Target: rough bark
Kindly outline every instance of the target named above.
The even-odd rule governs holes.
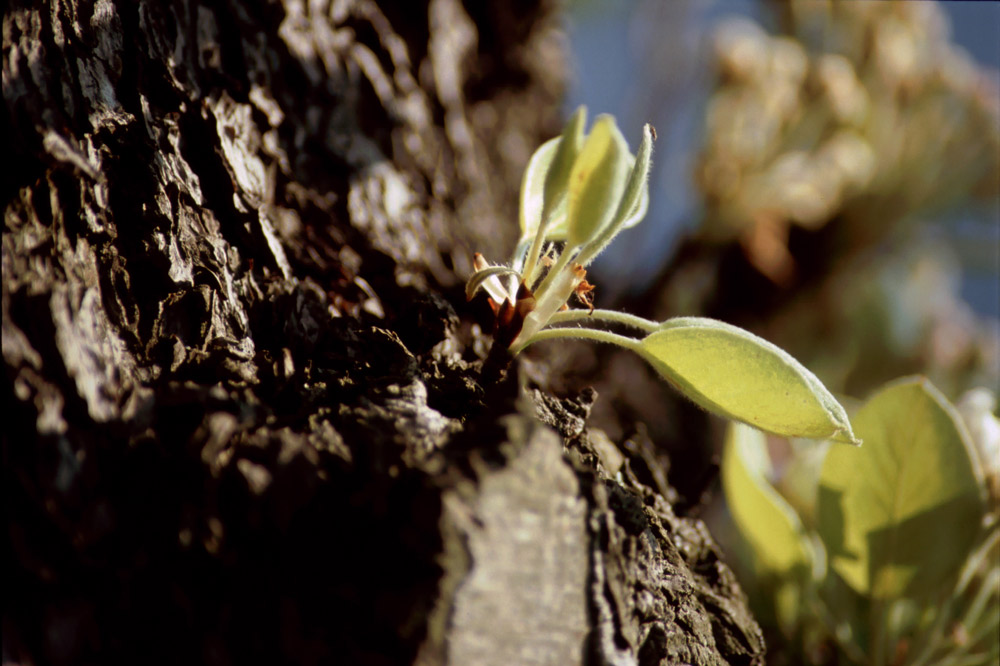
[[[481,386],[477,372],[489,346],[482,309],[464,304],[461,287],[473,248],[500,257],[511,247],[519,173],[534,147],[556,128],[562,66],[558,25],[551,2],[242,2],[51,0],[40,5],[15,1],[3,17],[3,86],[9,151],[3,189],[4,557],[3,660],[24,663],[322,662],[372,664],[753,663],[763,652],[762,639],[735,581],[700,522],[675,516],[661,466],[648,441],[613,442],[585,425],[594,394],[560,401],[515,370],[504,384]]]

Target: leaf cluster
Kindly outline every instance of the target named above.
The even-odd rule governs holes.
[[[830,445],[809,465],[790,463],[792,477],[776,487],[766,437],[760,432],[740,425],[729,428],[722,464],[723,485],[732,516],[751,554],[758,601],[788,636],[797,639],[805,652],[825,641],[835,641],[843,658],[859,664],[988,664],[1000,657],[1000,527],[986,500],[989,495],[983,460],[959,413],[926,379],[918,377],[896,381],[879,390],[854,416],[853,429],[866,442],[860,449]],[[812,488],[798,494],[786,492],[794,486]]]
[[[634,157],[611,116],[599,116],[588,135],[584,133],[587,112],[581,107],[573,114],[561,135],[541,145],[529,162],[522,183],[520,214],[521,238],[510,265],[491,265],[477,254],[476,271],[467,283],[468,298],[485,289],[498,319],[493,344],[505,344],[511,356],[536,342],[558,338],[579,338],[618,345],[636,352],[685,396],[712,413],[771,432],[792,437],[823,438],[858,444],[844,409],[815,376],[783,350],[749,332],[721,321],[689,317],[653,322],[627,313],[595,309],[590,301],[585,267],[622,231],[640,222],[648,206],[648,179],[654,132],[647,124],[638,151]],[[576,294],[588,309],[568,309],[568,300]],[[611,328],[625,328],[639,333],[628,335],[615,333]]]

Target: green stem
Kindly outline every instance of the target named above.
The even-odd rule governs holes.
[[[560,338],[585,339],[617,345],[639,353],[640,344],[638,340],[621,335],[598,329],[576,328],[564,327],[566,328],[552,328],[539,331],[533,335],[523,344],[511,352],[515,355],[531,344],[541,341]]]
[[[567,310],[555,313],[549,320],[549,324],[558,324],[574,322],[588,323],[593,322],[606,322],[624,325],[650,333],[654,331],[659,327],[658,323],[630,314],[611,310],[597,309],[591,311],[583,309]]]
[[[531,289],[537,299],[541,299],[545,291],[551,284],[557,275],[566,267],[570,260],[572,252],[575,248],[565,247],[554,266],[549,271],[539,287],[535,289],[532,284],[528,284],[529,289]],[[526,279],[531,279],[531,274],[526,272]]]
[[[948,666],[987,666],[990,664],[996,664],[996,653],[984,653],[986,654],[964,655],[957,657],[948,657],[942,662]]]
[[[994,605],[993,610],[987,615],[985,620],[979,628],[970,628],[970,638],[966,646],[966,650],[972,649],[985,639],[989,639],[996,636],[998,623],[1000,625],[1000,613]],[[991,653],[996,652],[998,648],[996,642],[991,642],[986,645],[992,645],[991,649]]]
[[[935,663],[947,664],[951,666],[957,663],[967,663],[970,659],[990,657],[981,663],[996,663],[997,644],[991,639],[996,635],[998,622],[1000,622],[1000,612],[995,609],[986,618],[986,622],[980,627],[973,627],[965,626],[969,636],[962,645],[946,653],[944,657],[938,659]],[[981,645],[985,639],[986,645]]]
[[[870,664],[874,666],[886,666],[887,660],[887,606],[885,602],[878,600],[874,600],[871,607],[869,644]]]
[[[990,554],[991,551],[1000,539],[1000,528],[994,524],[982,542],[973,552],[966,561],[954,593],[956,597],[963,593],[975,574],[980,571],[983,563]]]
[[[811,597],[810,607],[828,633],[832,637],[846,657],[854,664],[865,664],[867,660],[864,650],[857,644],[855,636],[846,634],[851,633],[842,629],[843,625],[838,623],[823,599],[818,594]]]
[[[513,254],[512,267],[516,270],[523,273],[527,257],[528,250],[530,247],[528,240],[522,237],[519,240]]]
[[[547,225],[551,216],[547,215],[541,220],[530,248],[524,267],[523,274],[530,287],[530,283],[532,279],[535,267],[538,261],[543,243]]]
[[[994,592],[1000,584],[1000,567],[994,567],[984,576],[980,584],[980,588],[966,610],[961,622],[964,627],[971,628],[977,626],[981,616],[994,594]]]
[[[981,571],[984,562],[1000,538],[1000,529],[995,526],[988,532],[986,537],[967,559],[965,563],[955,586],[951,593],[940,606],[936,618],[929,630],[923,633],[923,637],[915,651],[917,656],[910,662],[910,666],[924,666],[931,663],[933,657],[944,636],[947,622],[951,617],[953,607],[965,592],[977,572]]]
[[[922,636],[921,641],[913,648],[916,655],[910,662],[910,666],[921,666],[932,662],[932,658],[940,647],[947,621],[950,617],[956,596],[949,596],[939,606],[933,622],[927,631],[921,632]]]

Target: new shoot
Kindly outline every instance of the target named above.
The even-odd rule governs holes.
[[[519,213],[521,236],[509,265],[493,265],[477,252],[474,271],[465,288],[469,300],[484,289],[496,316],[494,343],[512,357],[533,343],[558,338],[578,338],[613,344],[630,349],[650,363],[670,384],[706,410],[769,432],[790,437],[825,438],[859,445],[844,409],[813,374],[780,348],[741,328],[708,318],[686,317],[654,322],[626,313],[594,308],[590,296],[591,286],[586,279],[586,268],[620,232],[639,223],[648,209],[648,177],[655,131],[647,123],[637,153],[633,156],[612,115],[600,115],[586,134],[586,109],[582,106],[572,115],[561,135],[543,144],[530,159],[522,181]],[[575,296],[585,309],[568,309],[568,302]],[[633,330],[634,336],[613,332],[611,328]]]

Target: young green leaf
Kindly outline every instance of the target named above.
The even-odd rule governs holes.
[[[923,598],[948,588],[974,544],[984,512],[982,481],[972,446],[955,410],[925,378],[909,378],[889,384],[867,402],[853,421],[866,446],[858,450],[835,447],[829,451],[823,467],[818,501],[819,533],[827,547],[831,566],[859,593],[882,600],[904,596]]]
[[[769,432],[790,437],[826,438],[848,443],[861,444],[854,436],[844,409],[814,375],[783,350],[743,329],[711,319],[690,317],[670,319],[641,341],[636,349],[672,384],[686,396],[707,410]]]
[[[519,218],[522,239],[528,239],[533,238],[542,222],[542,217],[545,199],[545,183],[548,172],[558,149],[561,138],[557,137],[546,142],[534,152],[525,170],[522,180],[520,195]]]
[[[721,466],[722,483],[730,513],[740,533],[752,549],[757,578],[772,584],[770,599],[779,624],[790,634],[801,612],[801,593],[813,566],[813,550],[798,516],[766,478],[771,466],[764,434],[760,431],[741,424],[731,423],[727,430]]]
[[[523,234],[531,233],[530,245],[523,235],[515,255],[514,265],[523,269],[525,282],[530,286],[534,285],[537,263],[545,241],[550,240],[561,240],[566,238],[566,206],[567,192],[573,167],[583,145],[583,130],[586,119],[586,107],[580,106],[570,119],[561,136],[543,145],[532,158],[526,171],[522,189],[521,225]]]
[[[758,566],[769,573],[784,577],[802,569],[808,570],[812,565],[810,547],[804,537],[804,529],[798,516],[766,478],[770,465],[765,436],[761,431],[742,424],[731,423],[728,428],[723,453],[721,468],[722,482],[730,512],[741,533],[753,548]]]
[[[623,192],[627,176],[629,152],[624,138],[616,125],[612,116],[604,114],[598,117],[573,165],[568,184],[567,203],[568,242],[570,247],[577,247],[589,241],[608,223],[618,204]]]
[[[557,149],[553,157],[545,177],[544,188],[544,202],[542,214],[542,220],[547,218],[566,195],[569,181],[574,164],[582,149],[584,138],[583,132],[587,114],[585,106],[580,106],[569,119],[560,138]]]
[[[586,265],[602,251],[620,231],[631,227],[640,222],[648,210],[648,176],[651,165],[653,134],[652,126],[646,124],[643,129],[643,137],[629,173],[622,196],[613,218],[595,238],[589,242],[578,260],[581,264]]]

